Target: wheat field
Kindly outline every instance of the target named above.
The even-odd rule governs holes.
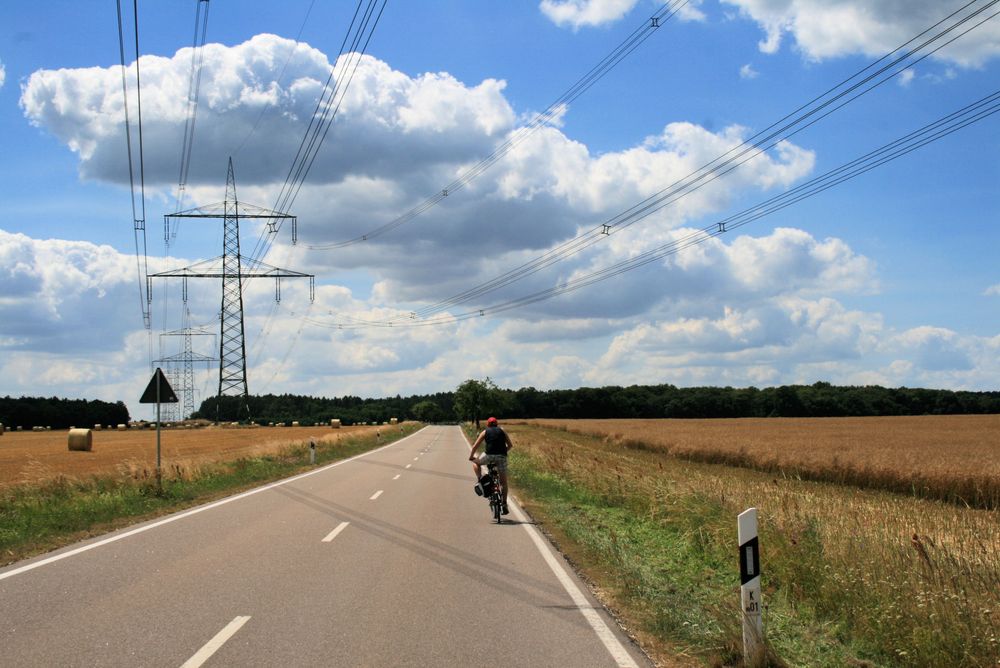
[[[735,540],[735,518],[744,508],[757,507],[761,520],[762,555],[766,548],[769,578],[784,595],[839,621],[849,632],[895,655],[894,665],[945,666],[994,666],[1000,659],[1000,512],[883,491],[777,476],[748,467],[719,465],[703,455],[709,449],[794,466],[870,468],[902,477],[929,470],[941,484],[975,475],[998,484],[1000,457],[996,436],[1000,418],[991,416],[919,418],[744,420],[537,420],[511,428],[516,448],[522,448],[550,471],[600,493],[607,499],[646,499],[645,512],[657,517],[683,511],[686,497],[714,502],[729,509],[730,517],[724,524],[698,527],[718,545]]]
[[[628,448],[646,449],[696,461],[736,465],[782,475],[827,481],[873,489],[882,489],[988,508],[1000,507],[1000,415],[958,415],[948,416],[865,417],[859,418],[782,418],[690,420],[532,420],[528,423],[598,436]]]

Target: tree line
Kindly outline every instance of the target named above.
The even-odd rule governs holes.
[[[413,407],[421,402],[430,402],[453,420],[453,393],[443,392],[429,395],[397,396],[388,398],[368,399],[350,395],[330,398],[288,394],[250,395],[244,404],[241,397],[213,397],[206,398],[191,417],[225,421],[245,421],[249,419],[264,424],[272,422],[289,424],[293,421],[299,421],[303,425],[327,423],[332,419],[340,419],[343,425],[387,422],[394,417],[400,420],[415,419]],[[443,417],[435,416],[434,421],[443,421]]]
[[[388,421],[391,417],[429,422],[483,419],[491,414],[499,418],[689,418],[790,417],[829,417],[1000,413],[1000,392],[980,392],[872,386],[835,386],[826,382],[768,388],[698,387],[680,388],[670,384],[656,385],[611,386],[565,390],[540,390],[530,387],[513,390],[500,388],[489,379],[464,381],[455,391],[424,395],[370,399],[353,396],[330,398],[285,394],[248,397],[250,417],[259,422],[283,422],[320,423],[336,418],[347,424]],[[194,417],[228,420],[240,420],[240,398],[224,397],[221,406],[214,397],[205,400]]]
[[[55,429],[65,429],[73,426],[90,428],[93,424],[113,425],[128,423],[130,419],[129,412],[124,402],[120,401],[114,403],[98,400],[33,397],[24,397],[14,398],[7,396],[0,398],[0,422],[8,428],[19,426],[28,429],[34,426],[44,427],[49,426]]]
[[[809,385],[791,385],[768,388],[697,387],[681,388],[671,385],[586,388],[543,391],[527,388],[512,391],[496,390],[496,411],[508,417],[521,416],[553,418],[710,418],[771,417],[831,417],[1000,413],[1000,392],[977,392],[871,386],[834,386],[824,381]]]

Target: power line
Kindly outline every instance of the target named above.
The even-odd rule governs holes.
[[[329,323],[309,318],[310,324],[331,329],[355,329],[375,327],[413,327],[441,325],[488,315],[493,315],[539,302],[587,287],[641,267],[739,228],[857,177],[1000,112],[1000,89],[987,96],[864,155],[812,179],[786,192],[768,199],[756,205],[635,256],[543,290],[485,307],[457,314],[451,314],[425,319],[366,321],[354,318],[349,323]]]
[[[288,65],[292,57],[295,53],[300,43],[301,36],[308,21],[316,0],[311,0],[295,39],[294,44],[279,73],[274,82],[280,84],[283,78]],[[235,150],[230,154],[237,156],[250,138],[255,134],[261,121],[266,113],[273,105],[265,105],[261,110],[249,132],[243,139]]]
[[[205,44],[207,39],[207,29],[209,13],[209,0],[196,0],[196,10],[194,34],[192,41],[192,56],[188,90],[186,98],[187,109],[186,113],[175,207],[175,211],[182,211],[191,160],[199,100]],[[170,219],[166,218],[165,245],[169,247],[170,242],[175,239],[179,225],[178,219],[172,231],[169,225]],[[201,11],[204,4],[204,12]]]
[[[568,105],[579,97],[642,44],[652,33],[687,4],[689,0],[671,0],[635,30],[603,59],[561,95],[541,113],[536,115],[529,124],[521,128],[498,147],[488,156],[429,198],[424,203],[388,224],[379,227],[369,235],[365,235],[337,244],[321,247],[326,248],[340,247],[367,240],[371,237],[379,236],[411,220],[435,205],[450,194],[462,188],[485,171],[515,147],[529,137],[534,131],[548,123]],[[277,229],[263,230],[253,254],[254,258],[266,252],[271,240]],[[283,209],[281,195],[275,208]],[[291,177],[291,169],[283,190],[284,194]],[[296,195],[304,180],[302,178],[295,189]],[[265,325],[264,332],[270,329]],[[309,245],[310,249],[319,247]],[[335,95],[330,96],[331,103]],[[315,159],[315,153],[309,164]],[[329,129],[329,124],[323,134]]]
[[[505,287],[577,254],[609,237],[611,233],[623,230],[702,188],[821,120],[851,102],[890,80],[900,72],[911,67],[997,15],[994,13],[915,59],[910,59],[925,48],[969,22],[1000,0],[993,0],[975,12],[958,20],[866,76],[862,75],[955,16],[978,0],[973,1],[823,93],[743,142],[639,203],[544,253],[486,282],[413,312],[410,317],[425,317]]]
[[[317,100],[316,107],[276,201],[276,209],[280,206],[290,209],[318,153],[356,71],[357,67],[369,44],[388,0],[383,0],[376,16],[377,0],[369,0],[368,5],[360,18],[362,4],[359,0],[323,90]],[[262,229],[250,258],[254,261],[259,261],[268,253],[272,239],[280,229],[282,220],[269,220]],[[261,335],[266,337],[276,310],[272,310],[265,322]],[[341,72],[331,90],[330,85],[339,66]],[[292,243],[296,242],[296,226],[292,226]],[[348,58],[343,58],[349,39],[350,45]],[[350,77],[343,76],[346,70],[350,70]],[[363,38],[363,47],[358,51]]]
[[[362,58],[365,53],[388,1],[369,0],[362,13],[362,2],[359,0],[353,17],[320,97],[273,208],[280,211],[290,210],[307,176],[324,141]],[[273,238],[281,228],[281,220],[271,221],[264,227],[250,257],[257,259],[263,258],[267,253]],[[334,76],[339,67],[341,76]],[[296,240],[293,228],[293,245]]]
[[[144,292],[145,277],[148,273],[148,260],[145,224],[144,171],[143,164],[140,80],[139,73],[139,48],[137,2],[133,2],[135,36],[137,117],[139,145],[140,201],[140,209],[136,208],[136,189],[128,95],[124,33],[121,4],[121,0],[116,0],[117,12],[117,20],[121,66],[126,145],[127,149],[131,207],[139,289],[140,306],[145,329],[151,330],[151,318],[147,297]],[[152,351],[150,347],[149,355],[152,360]]]
[[[365,233],[343,241],[326,244],[306,245],[309,250],[330,250],[365,242],[387,233],[411,221],[466,186],[542,127],[546,126],[570,104],[582,95],[636,49],[655,31],[687,4],[690,0],[672,0],[637,28],[607,55],[565,91],[542,112],[535,115],[530,122],[513,133],[491,153],[426,199],[420,204],[394,219]]]

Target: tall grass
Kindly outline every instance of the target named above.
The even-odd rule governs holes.
[[[608,573],[619,602],[650,636],[670,646],[688,645],[721,664],[733,663],[738,655],[739,631],[735,516],[747,507],[759,508],[764,593],[773,664],[811,665],[996,666],[1000,651],[1000,513],[840,486],[765,475],[761,472],[682,460],[656,450],[626,449],[617,440],[516,425],[511,430],[521,456],[511,474],[529,498],[543,497],[538,510],[558,519],[559,531],[592,558],[595,574]],[[553,485],[575,490],[576,500],[550,493]],[[581,499],[590,496],[598,501],[589,505]]]

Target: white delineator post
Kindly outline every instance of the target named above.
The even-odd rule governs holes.
[[[758,539],[758,529],[757,508],[751,508],[738,515],[738,532],[741,590],[741,603],[743,626],[744,660],[748,666],[763,666],[764,650],[761,608],[760,566]]]

